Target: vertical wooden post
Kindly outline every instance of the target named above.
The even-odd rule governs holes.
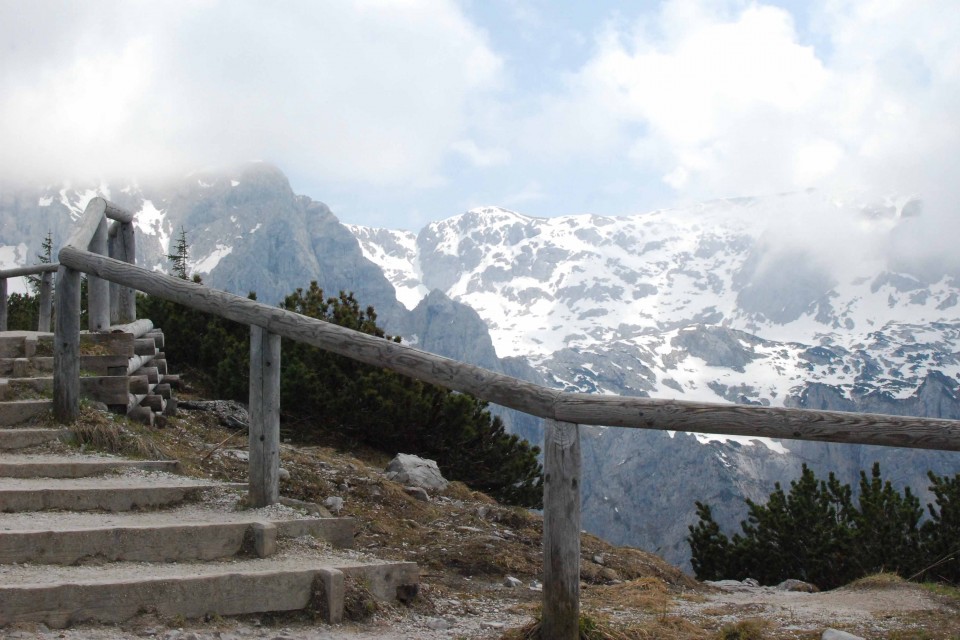
[[[0,331],[6,331],[8,326],[8,321],[7,278],[0,278]]]
[[[135,264],[135,235],[133,223],[116,220],[109,226],[109,240],[108,245],[109,257],[131,264]],[[135,291],[128,287],[110,282],[110,313],[111,325],[128,324],[136,320],[136,302]]]
[[[110,325],[109,281],[93,276],[88,274],[88,329],[92,332],[98,332],[109,331]],[[89,249],[92,253],[100,255],[108,255],[108,231],[107,218],[103,216],[90,242]]]
[[[109,225],[108,236],[108,257],[115,259],[122,259],[121,254],[120,221],[114,221]],[[110,281],[109,286],[110,310],[110,325],[126,324],[120,322],[120,285]]]
[[[73,423],[79,416],[79,372],[80,304],[80,275],[78,271],[65,266],[60,266],[58,271],[55,319],[53,389],[53,406],[55,419],[63,423]]]
[[[50,327],[52,304],[52,282],[53,274],[50,272],[45,272],[41,275],[38,325],[37,330],[41,332],[50,332]]]
[[[576,640],[579,636],[579,598],[581,510],[580,495],[581,461],[579,425],[547,419],[545,423],[544,462],[544,475],[543,608],[541,637],[557,640]]]
[[[279,498],[279,447],[280,363],[281,340],[279,335],[272,334],[260,327],[251,325],[250,382],[249,407],[250,411],[249,442],[249,498],[251,507],[259,507],[276,503]]]

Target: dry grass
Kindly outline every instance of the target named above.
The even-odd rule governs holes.
[[[661,616],[639,624],[624,625],[599,614],[581,614],[579,625],[579,640],[705,640],[710,634],[694,624],[680,618],[671,616]],[[520,628],[509,630],[502,636],[501,640],[548,640],[542,636],[541,621],[538,619]]]
[[[112,416],[87,408],[82,408],[81,420],[70,427],[72,438],[76,444],[86,450],[98,451],[129,456],[142,459],[171,459],[175,457],[161,445],[149,434],[137,433],[136,425],[126,419]]]
[[[880,572],[855,580],[844,587],[850,589],[865,589],[894,588],[902,586],[909,583],[905,579],[895,573],[885,572]]]
[[[582,597],[584,604],[616,610],[629,610],[656,613],[665,612],[673,598],[670,587],[659,578],[652,576],[648,576],[617,584],[594,586],[583,590]]]
[[[767,637],[766,634],[772,625],[769,621],[757,618],[748,618],[736,622],[724,625],[719,632],[717,636],[718,640],[763,640]]]

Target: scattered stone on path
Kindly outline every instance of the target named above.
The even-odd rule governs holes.
[[[425,502],[430,502],[430,497],[426,490],[420,487],[416,486],[407,486],[403,488],[405,492],[412,497],[417,500]]]
[[[432,630],[445,630],[449,629],[453,626],[452,622],[446,619],[442,618],[431,618],[426,621],[426,626]]]
[[[787,579],[777,585],[777,590],[810,593],[815,593],[819,592],[819,588],[810,583],[794,579]]]
[[[844,631],[828,628],[823,633],[820,640],[864,640],[863,638]]]

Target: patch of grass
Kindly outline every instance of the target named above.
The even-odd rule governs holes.
[[[109,453],[125,455],[137,458],[151,458],[170,459],[174,458],[150,436],[136,433],[134,424],[125,418],[108,416],[101,412],[89,408],[81,407],[81,420],[70,426],[73,443],[82,448]]]
[[[631,636],[625,635],[620,631],[610,626],[606,621],[583,614],[580,615],[578,640],[631,640]],[[543,637],[542,626],[542,620],[538,619],[518,629],[508,631],[501,640],[548,640]]]
[[[669,587],[659,578],[648,576],[617,584],[594,586],[584,590],[583,595],[584,599],[595,605],[624,610],[638,610],[648,612],[665,614],[671,600]]]
[[[762,640],[770,626],[768,621],[756,618],[749,618],[723,626],[716,636],[718,640]]]
[[[920,586],[934,594],[960,601],[960,589],[956,586],[944,583],[929,582],[920,583]]]
[[[908,582],[896,573],[886,572],[880,572],[856,580],[848,584],[846,588],[855,589],[874,589],[891,588],[901,586]]]
[[[686,620],[675,616],[659,616],[655,619],[642,623],[626,625],[617,624],[598,614],[586,613],[580,615],[579,626],[579,640],[704,640],[710,636],[705,630]],[[542,623],[539,617],[534,621],[517,629],[508,630],[500,640],[548,640],[542,636]]]
[[[348,576],[345,580],[344,593],[344,619],[357,622],[367,620],[379,610],[378,602],[369,589],[365,581],[352,578]]]

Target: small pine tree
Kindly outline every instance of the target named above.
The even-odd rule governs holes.
[[[736,569],[731,567],[732,553],[730,541],[713,518],[711,509],[709,505],[695,501],[696,511],[699,520],[697,524],[688,526],[690,533],[688,540],[691,550],[691,563],[696,576],[701,580],[719,580],[728,578],[736,574]]]
[[[879,464],[874,464],[870,478],[861,471],[858,505],[853,504],[851,486],[841,484],[832,473],[826,482],[817,480],[812,471],[804,465],[801,478],[792,482],[788,493],[778,484],[766,503],[761,505],[748,500],[748,519],[740,524],[744,535],[735,535],[729,542],[713,520],[709,506],[697,502],[698,524],[689,527],[692,564],[699,579],[754,577],[764,584],[774,584],[788,578],[800,578],[823,588],[833,588],[877,571],[892,571],[909,578],[919,568],[935,563],[938,568],[932,575],[940,579],[957,580],[960,574],[960,503],[960,475],[948,480],[929,473],[939,509],[929,506],[931,518],[920,528],[921,511],[918,498],[907,487],[902,494],[888,481],[882,481]]]
[[[869,480],[865,472],[860,472],[859,510],[854,515],[855,536],[857,543],[854,556],[859,565],[859,572],[865,575],[882,571],[895,572],[909,577],[918,567],[920,556],[920,520],[923,514],[919,500],[907,486],[902,496],[892,485],[891,481],[882,481],[879,463],[874,463]]]
[[[36,254],[39,264],[52,264],[52,251],[53,247],[52,234],[49,230],[48,233],[42,243],[40,253]],[[41,276],[35,275],[26,276],[34,295],[38,295],[41,287]]]
[[[172,263],[171,274],[185,280],[189,279],[188,269],[189,247],[185,230],[181,225],[181,232],[175,246],[174,253],[167,255],[168,260]]]
[[[951,478],[938,476],[932,472],[927,473],[932,484],[930,488],[935,495],[937,508],[928,504],[930,518],[922,525],[921,532],[923,540],[924,558],[922,567],[925,579],[945,580],[955,584],[960,583],[960,473]]]

